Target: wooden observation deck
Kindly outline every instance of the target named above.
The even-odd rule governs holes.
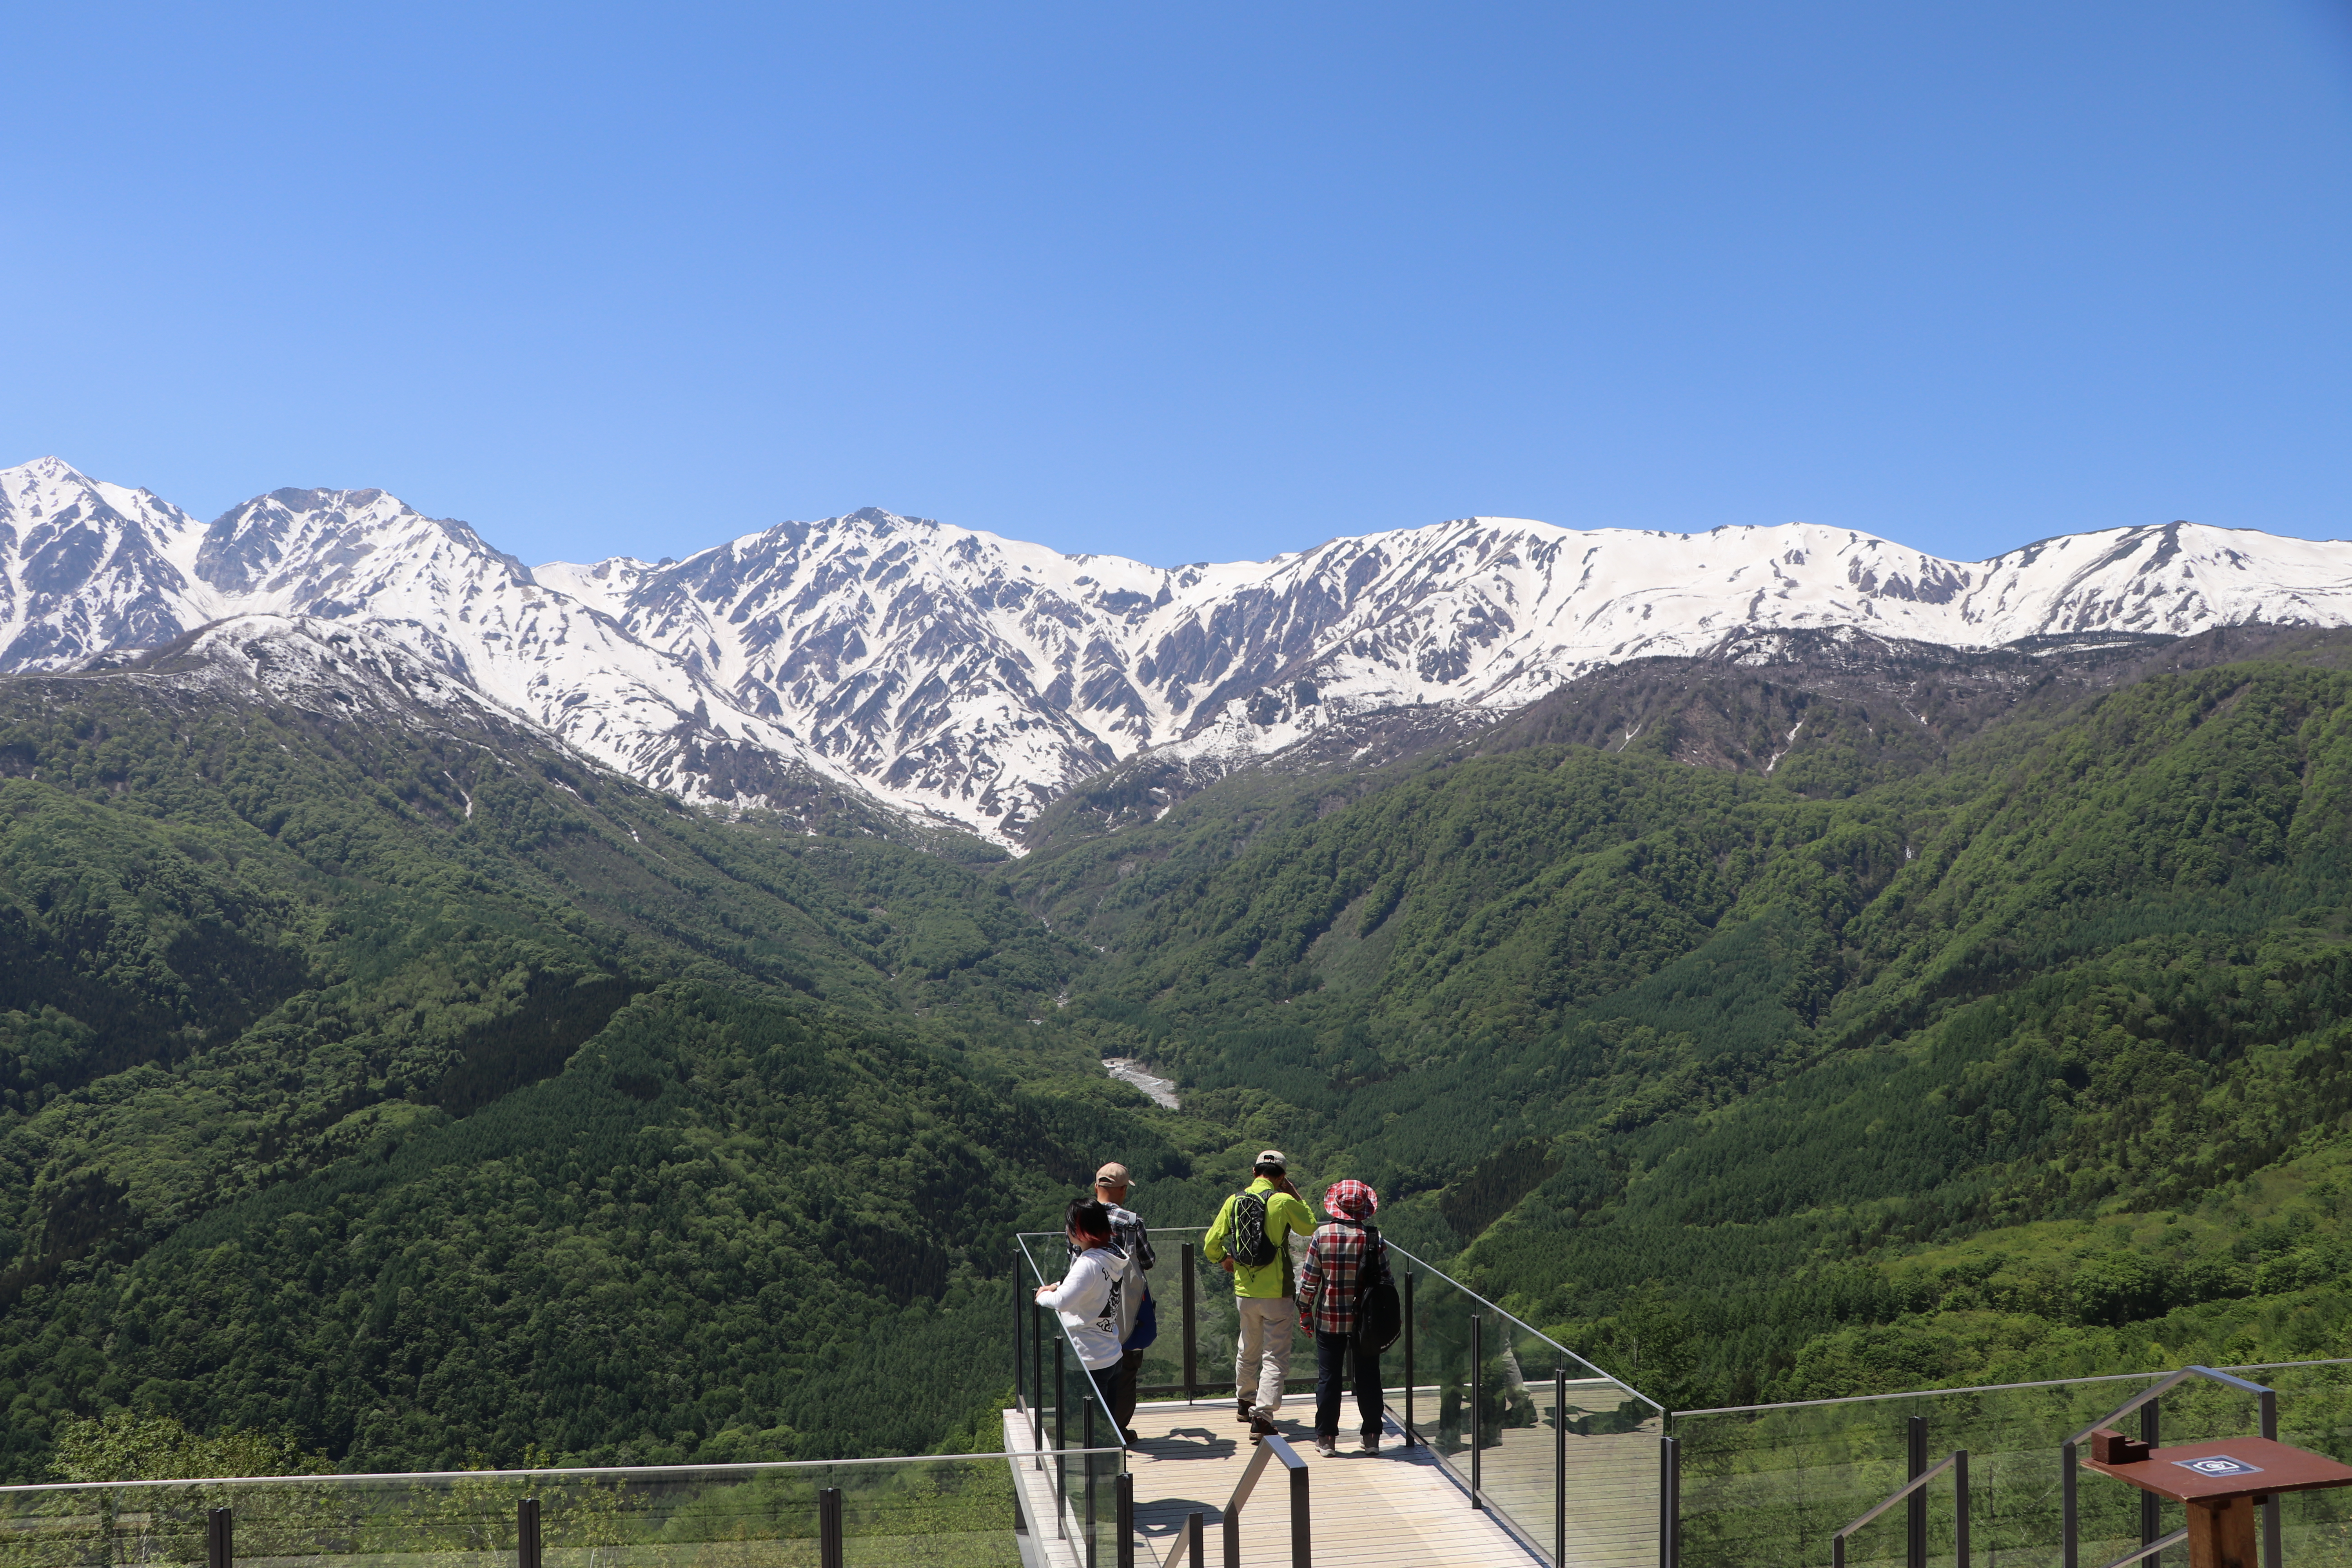
[[[1408,1444],[1391,1411],[1378,1454],[1360,1454],[1349,1404],[1338,1456],[1324,1458],[1312,1450],[1311,1396],[1292,1395],[1276,1425],[1308,1468],[1313,1563],[1321,1568],[1544,1568],[1548,1562],[1488,1510],[1473,1508],[1465,1489],[1423,1443]],[[1223,1510],[1255,1451],[1231,1402],[1139,1404],[1133,1419],[1139,1441],[1130,1451],[1138,1568],[1155,1568],[1171,1561],[1192,1512],[1205,1515],[1206,1568],[1222,1564]],[[1622,1497],[1622,1487],[1596,1486],[1570,1533],[1568,1568],[1655,1568],[1658,1547],[1654,1504]],[[1255,1489],[1244,1512],[1241,1537],[1243,1568],[1291,1568],[1294,1540],[1278,1467]],[[1572,1451],[1613,1477],[1628,1462],[1654,1462],[1658,1439],[1650,1434],[1627,1434],[1613,1439],[1582,1439]],[[1086,1568],[1080,1542],[1033,1527],[1024,1552],[1039,1568]],[[1055,1517],[1051,1477],[1016,1462],[1025,1519],[1044,1522]],[[1016,1454],[1033,1452],[1026,1417],[1006,1412],[1006,1447]],[[1488,1485],[1487,1500],[1509,1508],[1510,1490]],[[1548,1465],[1550,1433],[1510,1434],[1545,1446]],[[1548,1492],[1540,1522],[1550,1528]],[[1531,1497],[1526,1523],[1537,1523]]]

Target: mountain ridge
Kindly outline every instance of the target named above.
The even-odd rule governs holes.
[[[1442,707],[1469,725],[1502,718],[1589,672],[1644,658],[1697,656],[1746,631],[1840,629],[1956,648],[1994,648],[2032,637],[2105,632],[2178,637],[2223,625],[2352,625],[2352,547],[2179,521],[2050,537],[1975,563],[1948,561],[1861,531],[1796,523],[1682,534],[1479,517],[1338,539],[1265,561],[1160,566],[1114,555],[1077,554],[873,508],[815,521],[780,521],[674,560],[524,564],[462,521],[428,519],[381,490],[275,489],[205,523],[157,497],[90,479],[53,457],[0,471],[0,671],[51,668],[169,639],[224,615],[260,612],[360,622],[637,780],[707,805],[785,809],[803,785],[858,791],[912,820],[954,825],[1018,849],[1046,807],[1084,781],[1145,752],[1214,773],[1281,752],[1314,733],[1390,710]]]

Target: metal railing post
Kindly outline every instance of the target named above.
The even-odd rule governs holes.
[[[2141,1498],[2141,1544],[2147,1546],[2158,1541],[2161,1534],[2160,1500],[2155,1493],[2143,1491]],[[2140,1409],[2140,1437],[2152,1447],[2160,1445],[2158,1401],[2151,1401]],[[2152,1553],[2143,1559],[2151,1568],[2160,1568],[2160,1553]]]
[[[1554,1521],[1555,1568],[1566,1568],[1566,1521],[1567,1516],[1565,1474],[1568,1445],[1565,1409],[1568,1375],[1564,1363],[1556,1366],[1554,1419],[1555,1433],[1554,1454],[1555,1479]]]
[[[1679,1556],[1679,1442],[1672,1436],[1661,1436],[1661,1468],[1659,1560],[1662,1568],[1677,1568]]]
[[[1970,1500],[1967,1450],[1955,1450],[1955,1471],[1957,1503],[1956,1526],[1956,1550],[1957,1568],[1970,1568]]]
[[[520,1499],[517,1506],[517,1568],[541,1568],[542,1558],[539,1499],[534,1498]]]
[[[1199,1390],[1197,1365],[1196,1311],[1196,1279],[1193,1243],[1181,1243],[1182,1267],[1182,1319],[1181,1332],[1182,1374],[1187,1405],[1193,1402]]]
[[[1118,1568],[1135,1568],[1135,1535],[1133,1479],[1132,1473],[1123,1470],[1114,1478],[1115,1522],[1118,1537],[1115,1560]]]
[[[1054,1396],[1055,1445],[1055,1488],[1057,1538],[1066,1539],[1067,1507],[1066,1436],[1067,1381],[1066,1368],[1066,1340],[1057,1336],[1055,1344],[1055,1370]]]
[[[1032,1297],[1031,1308],[1032,1354],[1031,1361],[1036,1394],[1032,1404],[1032,1438],[1036,1468],[1043,1470],[1043,1411],[1045,1401],[1045,1377],[1042,1329],[1043,1311]]]
[[[1011,1296],[1013,1320],[1013,1350],[1016,1406],[1025,1398],[1027,1384],[1023,1342],[1023,1300],[1024,1293],[1019,1259],[1016,1254],[1012,1280]]]
[[[1309,1470],[1302,1465],[1290,1469],[1289,1481],[1292,1545],[1292,1568],[1311,1568],[1311,1519],[1309,1500]]]
[[[208,1568],[231,1568],[233,1558],[233,1523],[231,1509],[216,1508],[208,1510],[206,1521],[206,1545]]]
[[[1404,1439],[1409,1446],[1416,1439],[1414,1408],[1415,1374],[1414,1311],[1414,1272],[1410,1267],[1404,1273],[1402,1303],[1405,1387]]]
[[[1193,1568],[1205,1568],[1205,1520],[1202,1512],[1194,1511],[1189,1514],[1186,1524],[1185,1543],[1187,1550],[1187,1560]]]
[[[2061,1480],[2061,1568],[2079,1568],[2077,1538],[2078,1521],[2076,1488],[2078,1466],[2078,1448],[2074,1442],[2066,1442],[2061,1447],[2062,1476]]]
[[[1241,1568],[1239,1528],[1240,1524],[1240,1510],[1229,1504],[1223,1511],[1222,1520],[1223,1558],[1224,1568]]]
[[[2274,1494],[2264,1500],[2263,1506],[2263,1546],[2264,1568],[2282,1568],[2283,1557],[2280,1506],[2278,1497]],[[2261,1436],[2275,1442],[2277,1434],[2276,1395],[2273,1390],[2264,1387],[2258,1395]]]
[[[1924,1489],[1912,1492],[1906,1503],[1906,1550],[1908,1568],[1927,1568],[1927,1500]],[[1906,1419],[1907,1463],[1906,1479],[1916,1480],[1927,1468],[1927,1422],[1924,1416],[1913,1415]]]
[[[1482,1509],[1480,1442],[1482,1420],[1483,1378],[1483,1317],[1474,1310],[1471,1321],[1471,1372],[1468,1421],[1470,1446],[1470,1498],[1473,1510]]]
[[[818,1509],[820,1548],[820,1568],[844,1568],[845,1554],[842,1491],[837,1486],[822,1489],[818,1495]]]
[[[1082,1426],[1083,1444],[1086,1450],[1084,1482],[1086,1545],[1086,1568],[1097,1568],[1097,1478],[1095,1458],[1092,1452],[1096,1446],[1096,1399],[1094,1388],[1089,1386]],[[1087,1373],[1087,1380],[1091,1384],[1091,1375]]]

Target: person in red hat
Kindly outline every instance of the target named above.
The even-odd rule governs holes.
[[[1353,1382],[1362,1453],[1378,1452],[1383,1408],[1378,1347],[1360,1331],[1360,1295],[1365,1284],[1388,1278],[1385,1244],[1370,1223],[1379,1205],[1375,1190],[1359,1180],[1344,1179],[1332,1184],[1322,1198],[1328,1220],[1317,1228],[1309,1241],[1297,1288],[1300,1327],[1313,1334],[1317,1349],[1316,1448],[1321,1456],[1336,1456],[1343,1366]]]

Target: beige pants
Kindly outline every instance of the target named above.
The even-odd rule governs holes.
[[[1297,1317],[1297,1303],[1289,1298],[1260,1298],[1235,1296],[1240,1323],[1235,1366],[1236,1396],[1247,1395],[1255,1384],[1255,1414],[1268,1419],[1282,1406],[1293,1341],[1292,1330]]]

